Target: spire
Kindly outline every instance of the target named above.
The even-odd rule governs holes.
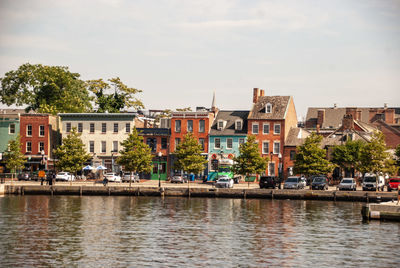
[[[215,90],[213,93],[213,98],[211,108],[212,111],[215,111],[216,109],[216,105],[215,94]]]

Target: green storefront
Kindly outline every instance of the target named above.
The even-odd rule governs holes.
[[[161,157],[161,159],[158,159],[158,157],[155,157],[153,160],[153,170],[152,168],[150,179],[153,180],[158,180],[160,175],[160,180],[166,180],[167,178],[167,161],[166,157]],[[158,168],[159,167],[161,168]]]
[[[3,159],[2,159],[4,154],[8,149],[8,142],[13,139],[14,139],[19,135],[20,131],[20,125],[19,114],[17,113],[15,114],[11,113],[1,114],[0,119],[0,155],[1,153],[0,162],[0,173],[6,172],[5,165]]]

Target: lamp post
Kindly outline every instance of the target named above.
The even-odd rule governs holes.
[[[157,168],[158,174],[159,183],[158,186],[160,189],[161,185],[161,177],[160,179],[161,175],[160,172],[162,152],[158,152],[157,154],[158,158],[158,170]]]
[[[280,152],[278,156],[279,160],[278,172],[279,174],[279,189],[281,189],[282,173],[282,155]]]

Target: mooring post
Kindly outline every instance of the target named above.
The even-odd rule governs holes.
[[[246,199],[246,190],[243,190],[243,198]]]
[[[369,202],[369,197],[368,193],[366,193],[366,198],[368,204]]]
[[[80,186],[80,196],[82,196],[82,186]]]
[[[333,191],[334,202],[335,201],[336,203],[336,191]]]
[[[274,190],[272,188],[271,193],[271,198],[274,199]]]

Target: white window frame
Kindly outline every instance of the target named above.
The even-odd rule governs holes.
[[[175,150],[176,150],[178,145],[180,144],[181,140],[181,138],[175,138],[175,142],[174,140],[175,144]]]
[[[269,147],[270,142],[268,141],[263,141],[262,144],[262,154],[269,154],[270,146]],[[268,144],[268,150],[267,151],[263,150],[265,149],[264,144]]]
[[[220,149],[221,147],[221,139],[219,138],[214,138],[214,149]],[[218,140],[219,141],[218,144],[219,142],[219,147],[216,147],[217,143],[216,141]]]
[[[269,134],[270,132],[270,123],[263,123],[263,131],[262,129],[263,133],[264,134]],[[265,127],[268,126],[268,132],[265,132]]]
[[[101,151],[99,152],[104,153],[108,152],[107,151],[107,146],[106,141],[101,141]],[[104,145],[104,151],[103,148],[103,143]]]
[[[276,163],[274,162],[269,162],[268,165],[268,176],[273,176],[275,175]],[[273,173],[271,171],[270,167],[272,164],[274,168]]]
[[[252,125],[252,134],[258,134],[259,132],[259,123],[257,122],[258,123],[253,122]],[[257,126],[257,132],[254,131],[254,127]]]
[[[118,152],[118,141],[113,141],[113,150],[112,148],[113,152]]]
[[[280,145],[280,141],[274,141],[273,148],[273,154],[279,154],[280,152],[280,148],[281,150]],[[279,149],[277,153],[275,149],[276,148],[275,145],[278,144],[279,144],[279,148],[278,146]]]
[[[70,133],[72,128],[72,126],[71,122],[67,122],[66,125],[66,133]]]
[[[44,142],[38,142],[38,151],[40,154],[42,150],[44,151],[45,147],[45,146]],[[41,146],[39,145],[43,144],[43,150],[42,148],[41,150]]]
[[[180,133],[181,131],[182,125],[182,121],[180,120],[175,120],[175,124],[174,129],[176,133]],[[177,122],[179,122],[179,129],[177,129]]]
[[[14,123],[10,123],[9,126],[9,134],[15,134],[16,132],[16,124]],[[15,131],[11,132],[11,127],[13,125],[14,130]]]
[[[93,134],[94,132],[95,134],[95,123],[90,123],[89,126],[89,133]],[[93,133],[91,130],[91,126],[93,126]]]
[[[267,103],[265,107],[265,113],[272,113],[272,104],[271,103]]]
[[[219,130],[223,130],[224,128],[224,120],[218,120],[217,125],[217,129]]]
[[[103,122],[101,126],[101,132],[102,134],[107,133],[107,123],[105,123]]]
[[[90,153],[94,153],[95,151],[95,141],[89,141],[89,151]],[[91,147],[92,145],[93,143],[93,147]]]
[[[31,141],[27,141],[26,144],[26,152],[30,152],[31,154],[32,150],[32,142]],[[29,151],[28,149],[28,143],[30,146],[29,145],[30,149]]]
[[[83,133],[83,123],[79,122],[81,123],[78,123],[77,130],[78,133]]]
[[[274,133],[275,134],[281,134],[281,124],[279,123],[275,123],[274,126],[274,130],[273,129]],[[279,126],[279,133],[277,132],[275,132],[276,128],[276,126]]]
[[[187,120],[187,132],[189,132],[193,133],[194,127],[193,128],[194,123],[193,120]],[[191,122],[191,129],[189,129],[189,122]]]
[[[131,123],[126,123],[125,127],[125,131],[126,133],[130,133],[130,127],[131,129],[130,124]]]
[[[26,125],[26,136],[28,137],[32,137],[33,129],[32,125],[28,124],[30,125]],[[29,132],[29,126],[30,128],[30,135]]]
[[[226,141],[226,148],[228,149],[232,149],[233,147],[233,138],[227,138]],[[228,144],[229,146],[229,141],[228,143],[229,139],[231,141],[231,145],[229,148]]]
[[[205,131],[205,120],[199,120],[199,133],[204,133]]]
[[[240,145],[245,143],[245,138],[239,138],[238,143],[239,147]]]
[[[205,139],[203,138],[199,138],[199,144],[202,146],[202,150],[206,149],[205,148]]]
[[[243,126],[243,120],[236,120],[235,123],[235,130],[242,130]],[[238,127],[238,122],[240,125],[240,127]]]
[[[113,133],[118,133],[119,131],[119,124],[118,123],[114,123],[113,126]]]

